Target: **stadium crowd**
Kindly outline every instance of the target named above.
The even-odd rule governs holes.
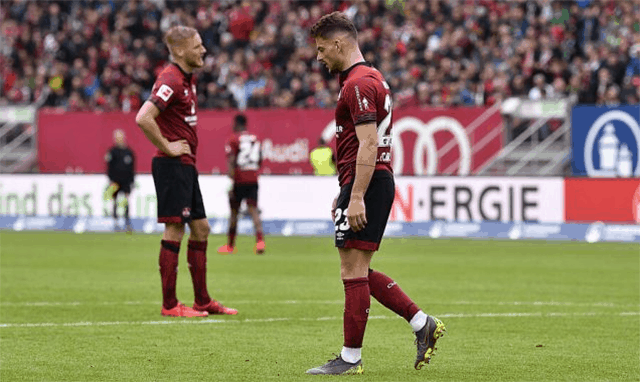
[[[602,104],[638,103],[640,99],[640,2],[635,0],[527,1],[464,0],[300,1],[172,1],[168,0],[39,2],[14,0],[0,2],[2,43],[0,54],[0,104],[21,104],[40,101],[42,105],[70,110],[136,110],[147,97],[157,73],[167,61],[168,53],[162,42],[163,32],[176,23],[194,26],[199,30],[208,51],[204,68],[199,73],[199,103],[201,108],[243,108],[335,107],[338,82],[315,59],[315,48],[307,30],[320,16],[335,10],[344,11],[355,21],[364,56],[383,72],[394,92],[396,106],[419,105],[445,106],[462,105],[490,105],[512,95],[535,99],[561,97],[575,93],[581,103]]]

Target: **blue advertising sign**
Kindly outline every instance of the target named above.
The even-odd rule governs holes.
[[[385,237],[400,237],[459,238],[518,240],[530,239],[551,240],[585,241],[590,243],[607,241],[618,242],[640,242],[640,225],[615,225],[598,222],[590,224],[538,223],[466,222],[426,221],[428,222],[389,222],[386,228]],[[87,232],[116,232],[116,226],[122,227],[124,222],[120,220],[117,225],[112,219],[101,217],[0,216],[0,230],[4,229],[16,231],[70,231],[80,234]],[[332,236],[335,231],[334,223],[329,220],[265,220],[263,224],[264,233],[268,235],[297,236]],[[135,233],[160,234],[165,227],[154,219],[133,218],[132,227]],[[222,234],[226,232],[228,223],[227,219],[210,219],[211,233]],[[253,235],[253,222],[249,219],[240,219],[238,223],[238,234]]]
[[[572,169],[574,175],[594,177],[640,177],[640,106],[599,107],[595,106],[578,105],[572,109]]]

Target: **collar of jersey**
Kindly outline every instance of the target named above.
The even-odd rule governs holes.
[[[345,70],[340,73],[340,81],[342,82],[346,80],[350,72],[356,67],[360,65],[364,65],[372,68],[372,64],[366,61],[362,61],[352,65],[352,66]]]
[[[170,63],[174,65],[180,70],[180,71],[186,79],[190,81],[192,76],[192,73],[188,73],[183,70],[177,63],[173,62]]]

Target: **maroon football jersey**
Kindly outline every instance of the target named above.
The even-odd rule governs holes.
[[[244,131],[237,134],[233,134],[226,143],[225,150],[228,156],[231,155],[235,156],[234,184],[253,184],[257,183],[259,170],[261,162],[261,152],[260,154],[261,145],[259,139],[253,134]]]
[[[390,89],[382,74],[368,63],[362,62],[354,65],[340,74],[340,84],[341,88],[338,98],[335,115],[336,125],[337,167],[340,187],[352,181],[355,175],[355,168],[359,143],[355,129],[356,124],[375,122],[378,130],[378,151],[376,159],[376,170],[386,170],[392,173],[391,156],[392,104]]]
[[[182,155],[180,159],[183,163],[194,165],[198,141],[197,134],[197,100],[195,79],[191,74],[185,73],[176,63],[170,63],[160,73],[153,86],[149,101],[153,102],[161,112],[156,120],[162,134],[169,142],[185,139],[190,146],[191,155]],[[168,156],[159,149],[156,156],[163,157]]]

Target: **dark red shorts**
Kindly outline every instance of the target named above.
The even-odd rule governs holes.
[[[335,246],[341,248],[355,248],[363,250],[370,250],[374,251],[378,250],[385,230],[392,206],[395,194],[395,187],[393,175],[389,171],[379,170],[374,172],[364,198],[365,203],[367,223],[364,229],[354,233],[350,228],[345,215],[349,203],[353,182],[341,187],[340,193],[338,199],[335,214]]]

